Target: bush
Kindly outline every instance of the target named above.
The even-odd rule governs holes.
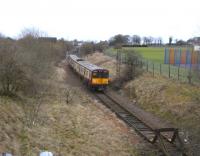
[[[20,39],[16,40],[2,39],[0,41],[0,92],[6,95],[15,94],[19,91],[23,92],[27,94],[35,94],[41,90],[45,86],[46,80],[50,78],[53,74],[54,70],[54,64],[59,60],[64,57],[65,50],[72,47],[69,43],[65,43],[65,41],[53,42],[49,40],[39,40],[40,32],[35,31],[31,31],[26,30],[26,32],[23,32]]]
[[[87,42],[85,43],[84,43],[81,45],[80,50],[82,56],[93,53],[95,50],[94,43],[92,42]]]
[[[18,63],[15,58],[16,54],[16,48],[13,44],[13,43],[7,40],[3,40],[1,43],[0,47],[0,90],[1,94],[8,95],[12,95],[16,93],[19,89],[23,88],[24,84],[25,84],[26,78],[24,71],[23,71]]]
[[[126,60],[125,61],[126,67],[124,73],[125,76],[126,74],[126,79],[129,80],[135,79],[136,77],[140,76],[143,72],[142,66],[143,66],[141,59],[141,55],[140,55],[133,51],[126,51],[126,57],[125,55]]]
[[[67,88],[66,90],[65,88],[64,95],[66,104],[70,104],[73,100],[74,96],[76,95],[76,91],[72,88]]]
[[[116,60],[121,64],[122,61],[124,63],[125,67],[122,69],[120,69],[120,76],[118,74],[118,76],[112,83],[113,88],[116,89],[120,89],[124,83],[133,79],[134,79],[143,73],[142,65],[143,67],[143,65],[141,61],[141,56],[137,54],[137,53],[132,50],[126,50],[121,53],[120,51],[121,56],[119,56],[119,60]],[[121,68],[121,66],[120,64],[120,68]]]

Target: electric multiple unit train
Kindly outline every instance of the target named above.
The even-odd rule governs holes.
[[[91,62],[85,61],[86,60],[80,58],[75,55],[69,55],[68,57],[68,61],[71,68],[82,78],[83,78],[84,83],[86,84],[91,88],[97,90],[104,90],[107,86],[109,83],[109,71],[106,69],[102,68],[90,63]]]

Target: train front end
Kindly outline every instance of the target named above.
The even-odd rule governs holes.
[[[91,83],[92,87],[93,88],[97,90],[105,90],[109,83],[109,71],[105,69],[100,69],[92,71]]]

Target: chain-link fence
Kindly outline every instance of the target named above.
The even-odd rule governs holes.
[[[147,72],[151,72],[153,75],[159,75],[174,79],[179,80],[183,82],[194,83],[199,83],[199,70],[196,70],[196,67],[191,65],[192,66],[182,66],[180,65],[176,66],[168,64],[163,64],[152,62],[145,60],[139,60],[143,62],[143,67]]]
[[[139,58],[139,59],[134,61],[137,61],[132,64],[141,64],[143,69],[147,72],[152,73],[153,76],[159,75],[176,80],[183,81],[181,82],[195,83],[195,84],[200,82],[200,66],[194,65],[176,65],[178,66],[168,64],[164,64],[158,63],[143,59]],[[120,61],[125,64],[126,64],[127,60],[127,56],[125,51],[121,50],[120,52],[121,56],[120,57]],[[107,51],[105,53],[111,57],[119,58],[119,56],[117,57],[117,52],[113,52]]]

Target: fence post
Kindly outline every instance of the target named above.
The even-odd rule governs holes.
[[[143,70],[143,61],[141,60],[140,59],[141,63],[140,61],[140,66]]]
[[[170,71],[170,63],[169,66],[169,79],[171,77],[170,74],[171,74]]]
[[[154,76],[154,62],[153,64],[153,78]]]
[[[178,70],[178,79],[179,81],[180,73],[180,65],[179,63]]]
[[[160,64],[160,76],[162,73],[162,64]]]
[[[147,73],[148,71],[148,59],[147,61]]]
[[[190,85],[191,83],[192,78],[191,71],[191,66],[190,64],[190,69],[188,73],[188,81]]]

